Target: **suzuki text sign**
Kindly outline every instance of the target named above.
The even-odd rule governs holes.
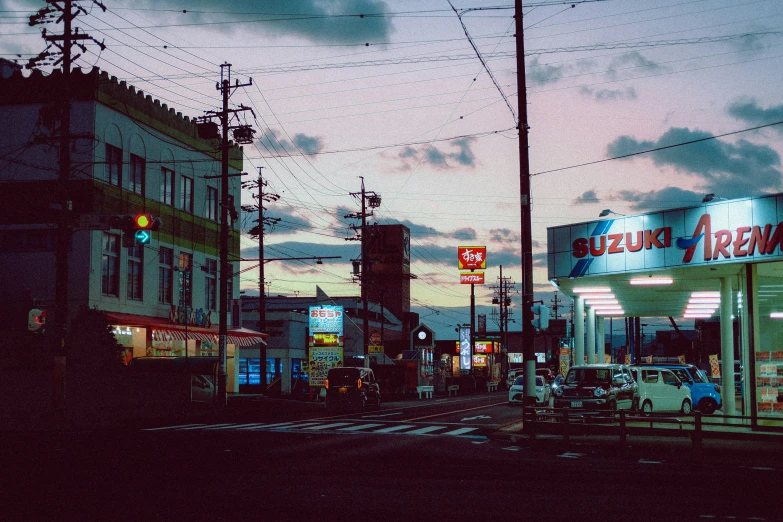
[[[462,270],[465,269],[471,270],[478,269],[486,269],[486,246],[460,246],[458,249],[458,268]]]
[[[781,244],[783,240],[783,193],[771,196],[747,198],[703,204],[699,206],[549,228],[547,234],[549,279],[564,277],[575,278],[584,276],[631,272],[677,267],[719,264],[735,262],[756,262],[782,258]]]
[[[460,275],[460,284],[485,284],[484,272],[461,272]]]

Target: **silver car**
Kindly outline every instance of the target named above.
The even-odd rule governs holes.
[[[520,375],[515,380],[509,391],[509,405],[520,404],[524,403],[524,376]],[[536,376],[536,406],[545,406],[549,404],[550,393],[549,386],[544,380],[543,376]]]

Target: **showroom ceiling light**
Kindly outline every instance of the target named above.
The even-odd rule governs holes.
[[[655,286],[670,285],[673,283],[673,279],[668,277],[650,277],[646,278],[636,278],[629,280],[629,283],[634,286]]]
[[[584,294],[586,293],[591,294],[595,293],[596,294],[604,294],[612,292],[611,288],[607,287],[576,287],[572,289],[572,293],[580,294]]]

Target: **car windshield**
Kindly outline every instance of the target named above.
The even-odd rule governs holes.
[[[515,378],[514,385],[519,386],[523,386],[524,384],[524,376],[521,375]]]
[[[574,368],[570,369],[566,378],[566,384],[607,384],[611,382],[611,373],[610,369],[600,368]]]
[[[355,384],[360,377],[360,373],[358,369],[354,368],[338,368],[329,370],[327,378],[328,378],[330,385],[337,386],[342,386],[350,384]]]
[[[690,375],[688,371],[682,368],[672,368],[673,373],[679,377],[683,381],[681,382],[692,384],[693,380]],[[701,381],[696,381],[699,382]]]
[[[709,383],[709,379],[704,371],[700,369],[696,369],[696,371],[691,373],[694,373],[695,375],[694,379],[698,382],[703,383]]]

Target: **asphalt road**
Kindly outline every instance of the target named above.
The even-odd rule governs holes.
[[[478,396],[461,400],[384,404],[380,411],[326,417],[318,404],[263,401],[244,411],[244,417],[109,431],[73,431],[58,433],[19,433],[5,437],[0,449],[0,502],[7,520],[439,520],[783,520],[780,486],[783,481],[783,458],[774,461],[746,450],[739,459],[710,455],[696,461],[690,453],[621,451],[615,446],[574,445],[565,448],[496,436],[497,427],[521,415],[498,397]]]

